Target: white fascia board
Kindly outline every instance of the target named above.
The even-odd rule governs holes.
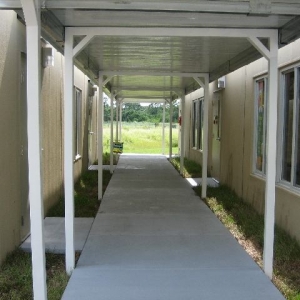
[[[254,37],[269,38],[277,35],[278,29],[252,29],[230,28],[169,28],[153,27],[149,28],[135,27],[130,28],[126,27],[69,27],[70,32],[74,35],[86,35],[91,34],[101,36],[141,36],[148,37],[146,36],[161,37],[222,37],[243,38]]]
[[[272,9],[271,7],[272,13],[272,14],[279,15],[300,15],[300,3],[288,3],[290,4],[284,3],[277,3],[276,5],[272,4]]]
[[[80,9],[123,10],[134,10],[153,11],[151,10],[166,11],[198,12],[213,13],[227,13],[248,14],[252,12],[249,4],[243,1],[238,2],[224,1],[204,1],[201,3],[171,2],[166,3],[162,1],[160,2],[141,2],[123,3],[121,2],[117,3],[110,1],[100,1],[96,0],[92,1],[74,1],[70,0],[66,1],[56,0],[47,0],[46,4],[46,8],[50,10],[53,9]],[[300,15],[300,3],[272,3],[270,10],[270,15]],[[18,0],[2,0],[0,3],[0,9],[21,9],[21,2]],[[258,10],[257,14],[259,14]]]
[[[242,1],[225,1],[223,0],[207,1],[188,1],[181,2],[177,1],[159,1],[161,2],[153,1],[121,1],[117,2],[104,0],[103,1],[95,0],[81,1],[63,0],[47,0],[47,9],[90,9],[113,10],[154,11],[167,11],[172,12],[172,11],[195,12],[218,13],[224,13],[247,14],[253,12],[253,7],[251,7],[250,2]],[[270,14],[291,15],[300,14],[300,5],[297,3],[281,3],[273,3],[269,5],[267,11],[263,6],[258,8],[255,13],[259,14],[259,13],[263,14],[267,12]],[[15,2],[13,1],[3,1],[6,2]]]
[[[122,1],[116,2],[104,0],[100,1],[96,0],[78,1],[66,0],[47,0],[47,8],[50,9],[91,9],[114,10],[142,10],[177,11],[193,11],[218,12],[245,13],[249,13],[250,11],[249,3],[242,1],[237,2],[225,1],[197,1],[197,3],[194,1],[186,1],[182,2],[176,1],[132,1],[128,2]]]

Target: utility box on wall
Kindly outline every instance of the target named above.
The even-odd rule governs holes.
[[[218,89],[224,89],[225,87],[225,76],[221,77],[218,79],[217,86]]]

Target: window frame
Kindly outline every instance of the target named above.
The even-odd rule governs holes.
[[[297,160],[296,156],[297,154],[296,147],[298,138],[298,146],[300,145],[299,134],[296,130],[300,123],[300,110],[299,112],[300,104],[300,65],[296,64],[285,68],[280,71],[280,92],[279,125],[278,152],[278,158],[279,156],[277,167],[278,171],[277,176],[277,180],[281,186],[286,187],[299,193],[300,189],[300,184],[297,185],[296,180],[296,174],[297,168],[296,164]],[[291,73],[289,72],[294,72],[294,96],[292,118],[292,145],[291,160],[290,181],[283,178],[283,168],[284,150],[285,144],[284,146],[285,137],[284,137],[286,122],[285,118],[286,110],[286,74]]]
[[[254,174],[264,177],[266,176],[266,155],[267,133],[267,122],[268,112],[267,108],[268,100],[268,75],[264,75],[254,79],[254,125],[253,130],[254,134],[253,139],[253,158],[252,169]],[[262,168],[261,170],[257,168],[257,161],[258,157],[257,153],[258,145],[258,127],[259,117],[258,113],[259,107],[258,108],[259,86],[259,82],[264,81],[264,105],[263,120],[262,149],[263,147],[262,154]]]
[[[74,156],[75,156],[74,160],[75,162],[80,159],[81,159],[81,140],[82,120],[82,90],[75,86],[74,87]]]
[[[204,104],[204,97],[202,97],[192,101],[192,148],[196,150],[203,151],[203,124]]]
[[[196,110],[197,104],[196,100],[193,100],[192,103],[192,148],[195,149],[196,149],[196,124],[197,120],[196,115]]]

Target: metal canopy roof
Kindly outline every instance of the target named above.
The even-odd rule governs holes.
[[[173,73],[209,73],[211,81],[253,61],[262,55],[244,38],[176,36],[142,36],[104,35],[95,37],[90,43],[76,58],[76,64],[93,79],[98,78],[98,72],[103,70],[122,75],[114,76],[106,87],[117,92],[117,97],[124,99],[163,99],[170,98],[170,94],[177,95],[183,92],[187,93],[200,87],[193,78],[177,76]],[[190,0],[186,1],[162,0],[138,0],[114,1],[44,0],[42,4],[42,30],[44,37],[50,41],[58,49],[63,51],[64,27],[123,27],[124,32],[128,28],[188,28],[206,28],[279,29],[280,37],[280,45],[288,43],[299,37],[300,19],[300,2],[296,0],[232,0],[228,1],[210,0]],[[1,0],[0,8],[13,9],[17,11],[21,8],[20,1],[16,0]],[[85,36],[78,36],[74,39],[76,44]],[[156,76],[161,72],[166,73],[166,76]]]

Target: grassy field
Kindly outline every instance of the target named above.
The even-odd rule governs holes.
[[[162,154],[162,125],[160,124],[156,127],[154,123],[127,123],[123,122],[122,131],[122,141],[124,144],[123,153],[132,153],[155,154]],[[110,152],[110,123],[105,123],[104,128],[104,152]],[[172,133],[172,149],[173,154],[178,154],[178,128],[173,128]],[[165,132],[165,154],[169,153],[169,125],[166,125]],[[115,123],[114,125],[114,137],[115,135]],[[177,127],[177,124],[172,125]]]

